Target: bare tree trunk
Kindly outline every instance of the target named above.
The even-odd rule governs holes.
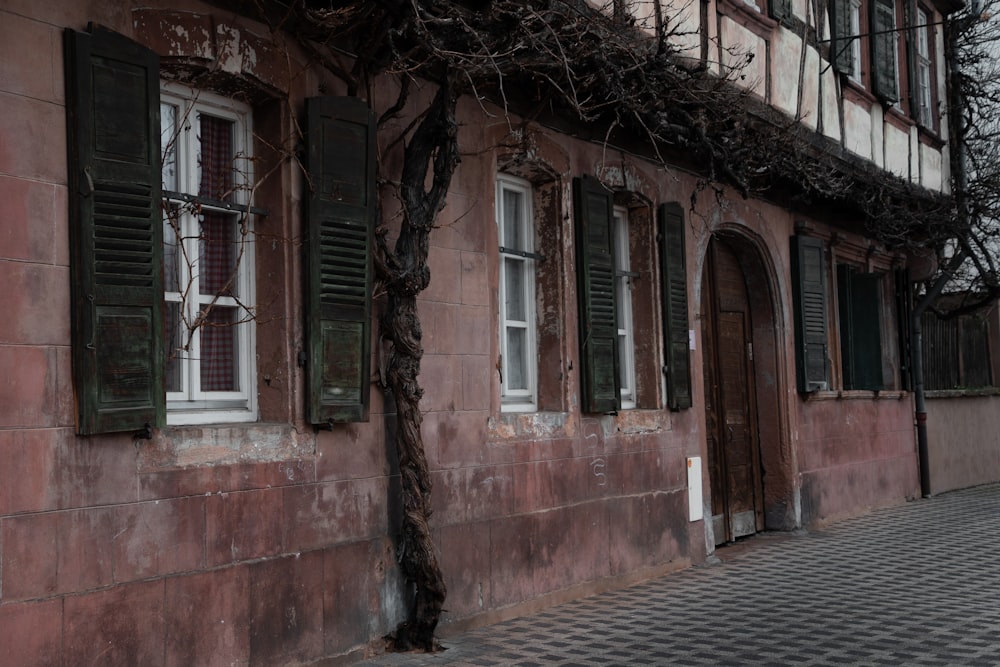
[[[376,265],[388,294],[388,309],[382,318],[382,336],[391,342],[391,352],[386,371],[386,380],[395,400],[397,412],[396,444],[399,460],[403,514],[399,551],[400,565],[405,577],[415,588],[414,605],[407,621],[399,626],[390,638],[394,651],[419,647],[430,652],[438,648],[434,635],[446,595],[446,589],[428,523],[431,512],[431,481],[421,432],[422,416],[418,405],[424,390],[418,385],[422,354],[422,331],[417,311],[416,296],[429,284],[430,274],[427,264],[429,237],[436,215],[442,208],[458,158],[455,116],[456,97],[450,77],[445,77],[429,109],[417,127],[405,150],[401,186],[403,217],[399,236],[392,252],[388,250],[384,229],[380,230],[376,251]],[[426,176],[433,162],[433,176],[429,190],[425,188]]]

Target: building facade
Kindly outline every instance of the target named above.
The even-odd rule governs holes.
[[[292,34],[215,2],[8,2],[0,6],[0,269],[5,284],[0,347],[0,664],[294,664],[369,651],[406,616],[407,590],[395,561],[399,518],[394,409],[379,387],[389,350],[377,336],[384,303],[372,278],[372,228],[380,195],[374,169],[391,180],[402,165],[402,146],[389,138],[415,120],[405,115],[377,128],[375,119],[396,99],[392,81],[356,96]],[[430,284],[417,298],[423,329],[423,434],[434,487],[432,528],[449,593],[443,624],[479,623],[703,562],[717,546],[755,532],[811,526],[917,496],[919,484],[905,336],[905,259],[864,234],[864,225],[839,209],[702,188],[702,175],[515,115],[470,96],[459,101],[461,159],[429,246]],[[939,3],[710,0],[676,9],[686,56],[720,72],[743,67],[742,85],[848,162],[888,172],[914,187],[947,195],[950,186],[942,16],[954,7]],[[640,30],[652,24],[653,2],[624,3]],[[391,229],[399,205],[385,197],[380,212]]]

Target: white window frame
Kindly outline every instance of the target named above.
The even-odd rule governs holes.
[[[636,383],[634,333],[631,286],[632,282],[631,269],[628,209],[616,205],[613,210],[613,232],[615,248],[616,294],[618,309],[618,338],[620,397],[622,409],[632,409],[636,407]]]
[[[932,109],[932,69],[930,46],[931,32],[928,15],[923,9],[918,8],[916,13],[917,17],[917,53],[918,85],[918,112],[917,116],[918,122],[925,126],[929,127],[933,126]]]
[[[535,293],[536,273],[536,261],[533,256],[534,250],[534,238],[533,201],[531,185],[525,180],[501,173],[496,180],[496,217],[498,228],[498,243],[500,248],[499,287],[499,309],[501,368],[501,410],[507,412],[530,412],[537,410],[537,343]],[[512,360],[508,346],[508,332],[515,329],[524,331],[523,357],[520,361],[524,370],[524,388],[512,389],[507,384],[507,379],[511,377]],[[524,319],[513,319],[508,315],[507,272],[509,263],[521,267],[523,272],[519,297],[524,303]],[[519,214],[519,231],[522,241],[520,247],[509,245],[514,241],[505,238],[505,221],[509,214]],[[519,211],[515,212],[506,210],[503,195],[508,192],[515,193],[520,196]]]
[[[851,70],[849,74],[849,78],[858,84],[862,84],[861,56],[862,58],[861,37],[862,32],[861,27],[862,23],[861,18],[861,0],[850,0],[850,21],[851,39],[850,46],[852,59]]]
[[[194,207],[177,200],[168,200],[164,203],[181,204],[180,226],[185,260],[178,260],[179,285],[184,292],[164,292],[164,300],[170,303],[182,303],[187,321],[195,322],[201,307],[210,303],[226,306],[245,306],[236,327],[237,347],[234,367],[238,375],[239,391],[202,391],[200,385],[200,335],[191,336],[188,350],[172,350],[168,343],[166,353],[179,355],[181,371],[181,391],[166,391],[167,425],[186,425],[257,421],[255,322],[255,283],[253,219],[247,214],[244,220],[246,231],[242,236],[235,290],[239,298],[215,295],[201,295],[198,283],[199,239],[199,220]],[[161,108],[174,105],[179,129],[170,129],[166,118],[161,118],[161,149],[164,155],[172,142],[176,167],[172,183],[164,182],[164,189],[191,195],[198,195],[200,175],[198,156],[197,117],[202,113],[232,121],[234,125],[233,146],[235,154],[233,203],[244,205],[250,204],[250,188],[253,182],[252,165],[252,116],[250,107],[232,99],[165,81],[161,86]],[[227,211],[201,203],[201,210]],[[240,214],[233,214],[234,224],[240,224]]]

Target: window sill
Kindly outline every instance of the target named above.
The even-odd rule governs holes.
[[[569,413],[563,412],[539,412],[503,412],[497,417],[490,417],[488,421],[488,430],[492,440],[501,441],[509,439],[515,439],[547,437],[560,437],[568,435]]]
[[[294,459],[312,456],[313,442],[299,438],[292,424],[277,422],[253,422],[203,425],[169,425],[155,432],[152,442],[140,449],[138,464],[140,470],[145,472],[160,471],[167,469],[237,464],[247,464]]]
[[[900,400],[909,396],[910,392],[903,390],[881,390],[877,391],[869,390],[830,390],[815,392],[806,396],[806,402],[815,402],[835,400]]]
[[[665,409],[638,408],[621,409],[618,414],[613,417],[616,430],[620,433],[628,435],[650,433],[654,433],[670,429],[671,420],[673,413]]]
[[[517,414],[533,413],[537,412],[537,405],[533,403],[501,403],[501,412],[504,414],[519,415]]]
[[[842,73],[842,87],[844,99],[853,103],[859,106],[870,108],[873,104],[880,104],[879,100],[859,82]]]
[[[752,7],[742,0],[723,0],[718,5],[720,14],[728,17],[762,38],[768,39],[779,24],[760,9]]]
[[[168,427],[201,426],[224,426],[235,424],[255,423],[257,419],[256,411],[244,408],[226,409],[179,409],[167,408],[166,421]]]
[[[946,142],[932,129],[922,125],[918,125],[918,136],[920,143],[940,151],[945,146]]]
[[[917,125],[915,120],[906,115],[901,109],[894,106],[887,109],[885,115],[885,120],[901,131],[908,132]]]

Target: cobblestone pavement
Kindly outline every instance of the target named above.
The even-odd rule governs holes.
[[[806,533],[759,535],[730,555],[722,548],[720,564],[690,568],[646,583],[551,608],[546,611],[445,639],[446,651],[436,654],[387,654],[363,664],[396,666],[487,665],[551,666],[628,665],[1000,665],[1000,485],[991,485],[923,499]]]

